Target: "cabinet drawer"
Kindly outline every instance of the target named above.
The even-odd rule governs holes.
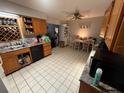
[[[9,53],[5,53],[1,54],[2,59],[3,58],[7,58],[15,55],[14,52],[7,52]]]
[[[51,50],[46,50],[48,51],[44,51],[44,56],[47,56],[51,54]]]
[[[21,68],[21,66],[18,62],[18,58],[16,56],[12,55],[11,57],[1,59],[3,60],[3,65],[2,66],[4,70],[5,75],[7,75]]]
[[[1,54],[2,59],[3,58],[6,58],[16,55],[28,52],[30,52],[29,48],[25,48],[23,49],[22,49],[10,52]]]
[[[51,46],[51,43],[45,43],[44,42],[43,47],[50,46]]]
[[[30,52],[30,49],[28,48],[25,48],[15,51],[16,56],[17,55],[25,53]]]
[[[43,49],[44,51],[49,50],[51,50],[51,46],[45,46]]]

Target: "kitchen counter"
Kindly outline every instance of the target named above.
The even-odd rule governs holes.
[[[8,92],[1,79],[0,80],[0,93],[8,93]]]
[[[51,54],[52,54],[51,44],[49,43],[36,43],[38,44],[30,45],[32,44],[26,45],[23,47],[16,47],[15,45],[15,49],[13,46],[14,49],[3,50],[1,51],[0,52],[1,63],[3,63],[2,66],[4,70],[5,75],[8,75],[28,65],[32,64],[32,63],[37,61]]]
[[[31,44],[25,45],[21,47],[10,49],[12,48],[0,50],[0,54],[1,54],[14,51],[26,48],[28,48],[39,45],[43,44],[45,43],[39,43],[35,44]]]
[[[123,92],[118,91],[115,89],[101,82],[100,82],[99,86],[101,87],[97,88],[99,87],[94,87],[92,84],[93,78],[89,75],[90,67],[91,64],[90,61],[91,56],[94,56],[95,52],[96,51],[91,51],[91,53],[88,59],[83,72],[80,78],[80,81],[82,81],[95,88],[100,91],[101,91],[101,93],[121,93]],[[112,90],[114,91],[109,91],[109,92],[106,90]],[[106,91],[107,91],[108,92],[106,92]]]

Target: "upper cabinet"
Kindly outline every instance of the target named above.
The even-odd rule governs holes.
[[[21,16],[19,20],[20,26],[20,28],[24,37],[36,36],[37,35],[42,34],[43,35],[47,33],[47,25],[46,20],[41,19],[37,18],[27,17],[22,16],[22,18]]]
[[[122,34],[123,32],[122,28],[123,30],[123,23],[122,23],[124,12],[124,0],[114,0],[114,2],[111,9],[109,11],[106,15],[108,14],[109,15],[105,17],[107,17],[107,24],[105,24],[105,30],[104,35],[105,41],[110,51],[111,51],[121,54],[124,54],[124,52],[122,53],[119,52],[121,51],[117,51],[117,45],[115,45],[119,43],[117,42],[121,42],[120,39],[118,41],[118,38],[120,38],[120,36],[122,41],[124,38],[124,37],[121,36],[120,33]],[[123,46],[124,46],[124,45],[124,44],[122,45],[121,43],[121,47]],[[124,49],[124,47],[123,47],[123,51]],[[119,47],[119,44],[118,46]],[[115,50],[116,48],[116,51]]]
[[[113,49],[113,45],[115,41],[117,35],[119,31],[120,22],[122,19],[121,14],[122,16],[123,10],[122,11],[123,6],[123,2],[124,4],[123,0],[115,0],[114,6],[112,12],[111,17],[109,22],[107,31],[106,32],[105,41],[109,49],[112,50]]]
[[[122,54],[124,54],[124,18],[123,16],[123,21],[122,22],[118,33],[117,38],[115,42],[115,44],[113,50],[115,52]]]
[[[108,9],[106,10],[103,23],[100,34],[100,37],[105,38],[106,32],[106,31],[108,28],[111,15],[113,9],[114,3],[114,1],[113,1]]]
[[[21,16],[19,19],[19,23],[20,29],[24,37],[30,36],[34,35],[34,29],[32,25],[32,18],[30,17]]]
[[[36,18],[32,18],[34,30],[35,35],[40,35],[38,34],[45,35],[47,32],[47,25],[46,20]]]

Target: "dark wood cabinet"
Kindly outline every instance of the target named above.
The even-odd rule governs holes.
[[[117,38],[116,39],[115,44],[113,50],[115,52],[122,54],[124,54],[124,18],[123,16],[123,20],[120,27]]]
[[[79,93],[102,93],[102,92],[90,85],[82,81],[80,81],[80,84]]]
[[[40,35],[38,34],[45,35],[47,32],[47,25],[46,20],[36,18],[32,18],[34,30],[35,35]]]

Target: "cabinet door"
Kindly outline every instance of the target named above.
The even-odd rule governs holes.
[[[41,30],[44,35],[47,33],[47,25],[46,20],[42,20],[40,21],[41,23],[41,27],[42,25]]]
[[[108,28],[108,26],[110,19],[113,8],[114,4],[114,1],[113,1],[110,6],[106,11],[104,16],[104,20],[102,26],[100,34],[100,37],[105,38],[106,32],[106,31]]]
[[[33,24],[35,35],[43,34],[41,35],[43,35],[47,33],[47,26],[46,21],[41,19],[35,18],[33,18]]]
[[[120,54],[124,54],[124,18],[123,16],[123,20],[121,25],[120,28],[116,41],[114,47],[113,51]]]
[[[44,56],[47,56],[51,54],[52,53],[51,44],[52,43],[45,43],[44,42],[43,47]]]
[[[114,8],[113,8],[111,16],[109,23],[108,28],[106,32],[105,41],[110,51],[111,50],[112,50],[115,39],[118,32],[118,24],[119,26],[121,11],[122,13],[123,0],[115,0]]]
[[[10,53],[6,53],[8,54],[2,56],[3,63],[2,67],[3,66],[4,71],[5,75],[7,75],[21,68],[20,64],[18,63],[18,59],[17,58],[14,54]]]

